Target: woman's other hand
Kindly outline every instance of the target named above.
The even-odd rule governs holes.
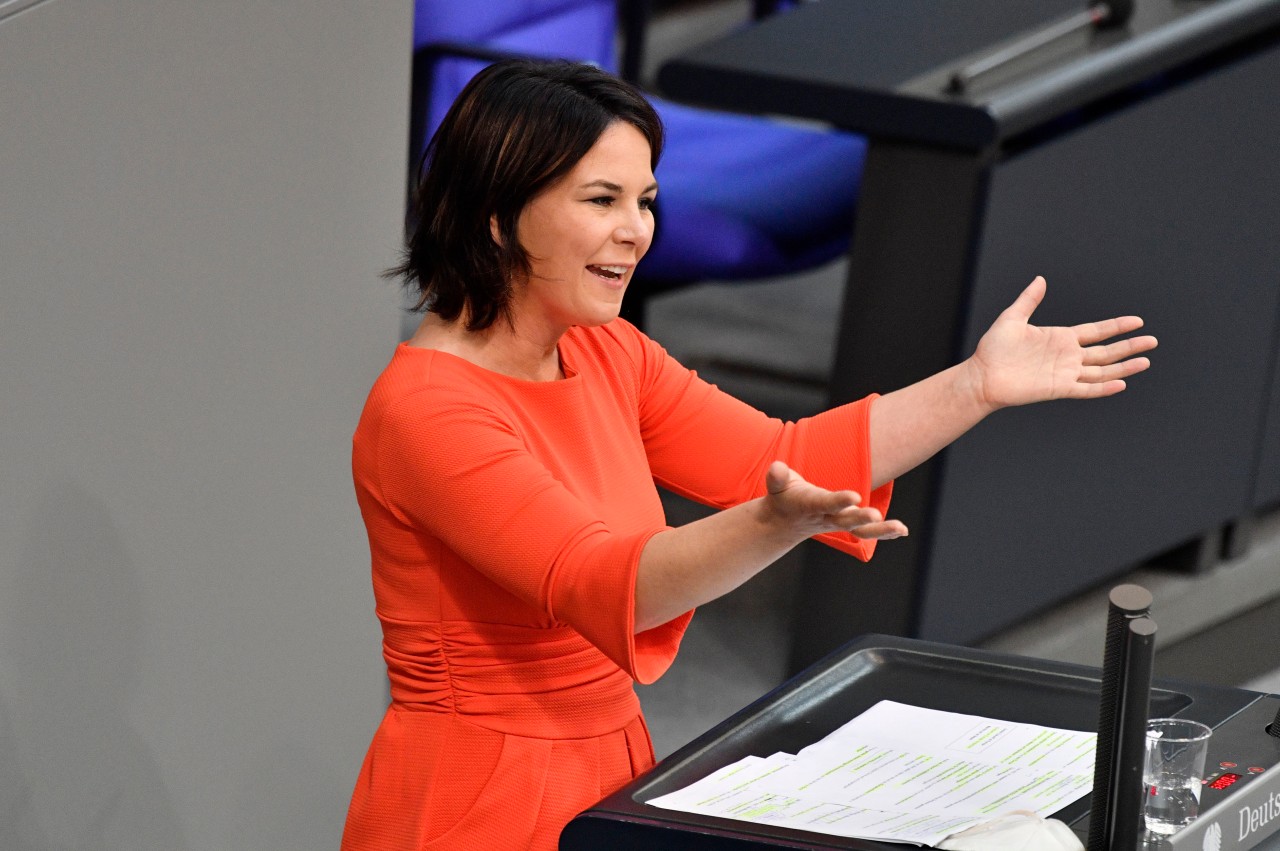
[[[798,539],[824,533],[847,532],[864,539],[889,539],[904,536],[909,531],[899,520],[886,520],[877,509],[861,507],[862,497],[857,493],[849,490],[831,491],[812,484],[781,461],[774,461],[766,472],[766,494],[762,502],[762,512],[767,522],[776,523]]]
[[[1045,296],[1046,282],[1039,275],[999,317],[982,337],[973,356],[966,363],[970,369],[977,399],[991,410],[1059,398],[1085,399],[1109,396],[1126,389],[1125,378],[1147,369],[1151,362],[1140,354],[1156,347],[1158,341],[1152,336],[1139,336],[1108,343],[1104,341],[1140,329],[1144,323],[1138,316],[1124,316],[1067,327],[1041,327],[1030,324],[1030,318]]]
[[[877,509],[861,507],[862,497],[854,491],[831,491],[812,484],[780,461],[772,462],[766,473],[766,493],[761,497],[720,511],[677,528],[653,534],[642,551],[637,572],[634,629],[639,634],[733,590],[806,539],[821,533],[848,532],[863,539],[888,539],[907,535],[907,528],[899,520],[885,520]]]

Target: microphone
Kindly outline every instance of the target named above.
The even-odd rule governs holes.
[[[1154,654],[1155,623],[1149,617],[1153,598],[1149,590],[1137,585],[1125,584],[1113,588],[1108,597],[1108,613],[1100,694],[1098,732],[1087,847],[1088,851],[1110,851],[1136,848],[1142,817],[1142,763]]]
[[[988,56],[954,72],[948,81],[947,92],[953,94],[962,94],[976,78],[1071,34],[1090,27],[1101,29],[1122,26],[1132,17],[1136,0],[1104,0],[1091,4],[1088,8],[1018,40]]]

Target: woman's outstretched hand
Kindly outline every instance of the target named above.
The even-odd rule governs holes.
[[[977,398],[992,409],[1062,398],[1081,399],[1109,396],[1126,389],[1125,378],[1147,369],[1151,362],[1140,354],[1155,348],[1158,342],[1154,336],[1133,337],[1109,343],[1104,341],[1139,329],[1144,324],[1138,316],[1124,316],[1068,327],[1041,327],[1030,324],[1030,318],[1045,296],[1046,284],[1039,276],[1004,310],[981,339],[969,362]]]
[[[772,522],[776,522],[800,539],[823,533],[846,531],[862,539],[890,539],[906,535],[908,530],[899,520],[886,520],[877,509],[861,507],[861,495],[849,490],[831,491],[812,484],[781,461],[774,461],[766,472],[766,493],[763,504],[766,515]]]

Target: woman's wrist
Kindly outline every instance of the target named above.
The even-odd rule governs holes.
[[[753,520],[759,529],[759,542],[769,551],[785,551],[797,545],[810,536],[798,527],[798,519],[780,510],[775,501],[776,495],[767,495],[750,501],[745,505],[750,509]]]
[[[1005,406],[997,400],[991,398],[985,369],[977,357],[972,355],[960,364],[955,372],[955,380],[953,394],[959,404],[972,410],[974,423]]]

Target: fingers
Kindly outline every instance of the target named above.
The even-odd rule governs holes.
[[[1108,345],[1094,346],[1085,349],[1082,362],[1086,366],[1101,366],[1115,363],[1153,349],[1157,347],[1158,341],[1154,336],[1143,336],[1122,340]]]
[[[1064,397],[1079,400],[1103,398],[1117,394],[1126,389],[1127,385],[1123,379],[1115,379],[1096,383],[1079,383]]]
[[[1100,321],[1081,324],[1071,327],[1081,345],[1090,345],[1112,337],[1128,333],[1143,327],[1144,321],[1139,316],[1123,316]]]
[[[898,520],[889,520],[884,522],[866,524],[849,529],[850,533],[856,537],[869,540],[890,540],[908,536],[908,528]]]
[[[861,506],[862,498],[858,493],[850,490],[831,491],[812,484],[782,462],[775,460],[766,471],[766,487],[770,496],[779,501],[776,505],[788,507],[781,509],[792,514],[807,515],[812,519],[804,522],[817,524],[816,528],[828,531],[846,531],[864,539],[890,539],[907,535],[907,527],[898,520],[886,520],[878,509]]]
[[[1084,399],[1099,398],[1114,395],[1126,389],[1127,385],[1123,379],[1148,369],[1151,364],[1149,359],[1138,355],[1156,348],[1159,342],[1154,336],[1146,335],[1121,340],[1105,345],[1088,345],[1143,327],[1142,318],[1134,316],[1124,316],[1098,322],[1081,324],[1073,328],[1081,345],[1088,346],[1083,352],[1082,367],[1077,382],[1067,394],[1069,398]]]
[[[1037,276],[1022,292],[1009,307],[1004,310],[1000,317],[1025,322],[1029,321],[1034,312],[1043,300],[1047,287],[1045,279],[1041,276]]]
[[[851,490],[831,491],[808,482],[798,473],[788,467],[783,461],[773,461],[766,472],[766,489],[769,495],[774,496],[786,495],[786,499],[804,510],[816,513],[833,514],[861,504],[861,495]]]
[[[1104,340],[1131,332],[1143,327],[1144,321],[1139,316],[1121,316],[1104,320],[1080,324],[1071,328],[1081,346],[1091,346]],[[1047,284],[1043,276],[1037,276],[1002,314],[1002,317],[1027,322],[1041,303],[1047,291]],[[1156,347],[1158,341],[1152,336],[1145,336],[1122,342],[1126,348],[1116,350],[1111,356],[1100,355],[1093,363],[1112,362]]]
[[[1116,363],[1082,368],[1079,380],[1086,383],[1099,383],[1127,377],[1143,371],[1150,367],[1150,359],[1143,357],[1139,357]]]
[[[810,483],[799,474],[780,461],[773,461],[766,472],[766,492],[773,497],[785,494],[787,499],[802,505],[809,510],[831,513],[862,503],[860,495],[852,491],[830,491]]]
[[[1144,357],[1138,357],[1118,363],[1095,367],[1085,367],[1081,372],[1076,384],[1065,394],[1067,398],[1082,399],[1100,398],[1116,394],[1126,389],[1127,383],[1122,379],[1150,368],[1150,360]]]
[[[1132,360],[1103,367],[1092,367],[1083,369],[1077,384],[1078,398],[1091,398],[1098,395],[1098,386],[1119,383],[1100,395],[1108,395],[1126,388],[1123,379],[1148,369],[1151,363],[1145,358],[1137,358]]]
[[[908,534],[907,528],[901,521],[894,519],[884,519],[879,512],[873,509],[863,509],[859,508],[833,515],[828,515],[827,520],[834,530],[845,531],[859,538],[866,539],[886,540],[902,537]]]
[[[908,535],[907,527],[900,521],[895,519],[885,519],[879,511],[873,508],[856,507],[847,509],[836,514],[829,515],[825,518],[829,524],[837,529],[849,532],[859,538],[872,539],[891,539]]]
[[[778,494],[787,488],[791,481],[793,475],[799,478],[786,464],[780,461],[773,461],[766,472],[766,489],[769,494]]]
[[[882,519],[876,510],[861,507],[861,495],[851,490],[830,491],[811,485],[812,492],[801,495],[803,508],[812,513],[819,513],[833,517],[839,517],[855,511],[859,517],[866,516],[861,522],[873,522]]]

